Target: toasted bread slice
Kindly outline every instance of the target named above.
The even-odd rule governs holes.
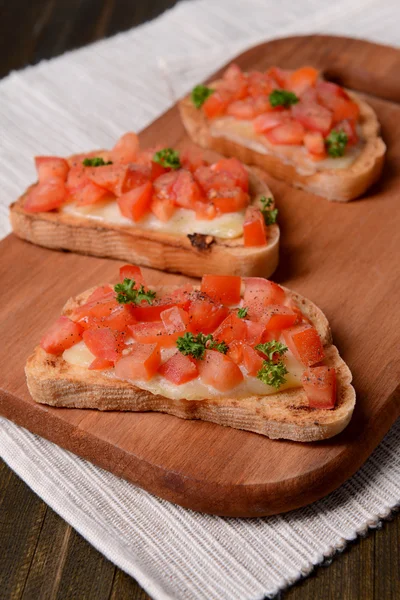
[[[69,364],[62,357],[48,354],[39,345],[28,359],[25,369],[29,391],[35,401],[57,407],[84,408],[103,410],[138,411],[159,411],[187,419],[199,419],[239,429],[251,431],[276,439],[281,438],[304,442],[326,439],[340,433],[349,423],[355,404],[355,391],[351,384],[352,374],[332,343],[330,328],[327,319],[320,309],[307,299],[284,288],[304,314],[317,329],[323,343],[326,355],[325,364],[335,368],[337,375],[337,403],[333,410],[309,408],[303,388],[296,388],[265,396],[254,396],[246,398],[225,397],[200,400],[173,400],[160,395],[155,395],[128,382],[116,379],[110,372],[92,371],[83,367]],[[69,316],[75,307],[84,303],[93,290],[67,301],[63,313]]]
[[[200,277],[206,272],[212,274],[228,274],[242,276],[257,276],[268,277],[276,270],[279,258],[279,226],[275,224],[268,227],[268,242],[266,246],[244,247],[243,238],[225,239],[208,235],[194,234],[189,236],[169,234],[143,229],[138,226],[120,225],[64,213],[58,210],[48,212],[30,213],[24,210],[24,202],[27,192],[10,206],[10,219],[14,233],[19,237],[35,244],[58,250],[68,250],[79,253],[122,260],[148,267]],[[257,170],[249,169],[249,189],[252,200],[261,195],[272,197],[272,193]]]
[[[331,168],[319,170],[317,161],[313,172],[306,169],[280,152],[278,147],[266,143],[262,145],[263,151],[256,150],[254,142],[247,137],[233,136],[222,126],[217,131],[203,113],[194,106],[189,95],[179,102],[180,115],[186,129],[193,141],[204,148],[211,149],[227,156],[235,156],[246,164],[260,167],[276,178],[283,180],[291,185],[332,200],[345,202],[359,197],[379,178],[382,171],[386,146],[380,135],[380,125],[373,109],[355,94],[347,90],[350,97],[360,106],[360,133],[364,143],[360,153],[350,166],[338,169]],[[218,81],[210,83],[211,87],[218,85]],[[261,145],[256,143],[256,148]]]

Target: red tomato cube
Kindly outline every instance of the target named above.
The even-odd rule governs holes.
[[[243,299],[243,305],[249,308],[248,316],[252,320],[258,320],[265,311],[267,306],[273,304],[283,304],[285,297],[285,291],[278,285],[271,281],[261,278],[245,277],[243,280],[245,284],[245,289]]]
[[[294,71],[289,75],[287,83],[287,89],[291,90],[298,96],[302,95],[309,87],[313,87],[316,83],[319,76],[319,71],[314,68],[309,66],[305,66]]]
[[[39,183],[35,185],[30,189],[25,197],[24,206],[25,211],[32,213],[45,212],[59,208],[67,198],[67,191],[64,183],[57,181],[48,181],[50,182]]]
[[[298,316],[294,311],[287,307],[282,305],[272,305],[267,307],[266,311],[264,313],[259,320],[265,325],[265,330],[270,331],[280,331],[287,328],[292,327],[296,323]]]
[[[168,198],[163,198],[156,195],[153,195],[151,204],[150,208],[154,215],[161,221],[166,222],[172,217],[175,212],[176,208],[175,204],[173,200]]]
[[[149,181],[138,187],[133,189],[117,198],[119,208],[122,215],[134,221],[138,221],[149,212],[152,198],[152,183]]]
[[[219,391],[223,392],[231,390],[243,381],[243,375],[239,367],[228,356],[213,350],[206,350],[205,355],[203,360],[198,361],[198,368],[201,379],[206,385],[210,385]]]
[[[324,137],[328,134],[332,126],[332,112],[322,105],[315,103],[297,102],[299,103],[293,105],[291,109],[292,115],[296,123],[302,125],[305,129],[313,131],[319,131]]]
[[[246,327],[246,335],[245,340],[249,345],[253,347],[258,344],[261,343],[263,334],[265,330],[265,325],[261,322],[248,320],[244,320]]]
[[[204,275],[201,284],[201,292],[205,293],[213,300],[228,305],[238,304],[240,302],[241,294],[241,277],[237,276],[232,276]]]
[[[56,321],[44,335],[40,342],[41,347],[48,353],[58,355],[63,353],[63,351],[71,347],[80,341],[82,337],[83,328],[78,324],[74,322],[66,316],[61,316]]]
[[[227,355],[234,363],[238,365],[242,363],[243,357],[243,352],[242,348],[243,342],[241,341],[235,340],[230,343]]]
[[[213,335],[214,339],[219,341],[223,341],[229,344],[235,340],[241,340],[245,339],[247,333],[247,329],[244,320],[239,318],[235,313],[229,314],[214,332]]]
[[[196,202],[200,201],[203,197],[203,194],[193,177],[192,172],[182,169],[178,170],[178,176],[173,186],[172,191],[177,205],[186,208],[193,209]]]
[[[213,332],[218,326],[229,314],[229,309],[225,306],[206,297],[198,297],[200,298],[195,298],[190,302],[189,313],[189,319],[188,330],[193,333],[197,333],[202,332],[207,334]]]
[[[84,206],[94,204],[99,201],[113,198],[108,190],[99,186],[91,181],[88,181],[85,185],[75,190],[71,196],[71,199],[76,202],[77,206]]]
[[[323,158],[326,156],[326,151],[324,139],[320,132],[314,131],[316,132],[309,132],[305,133],[304,138],[304,144],[308,152],[316,156]]]
[[[162,364],[157,372],[169,381],[177,385],[181,385],[196,378],[198,375],[198,368],[195,361],[188,356],[184,356],[182,353],[178,352]]]
[[[202,109],[207,118],[211,119],[224,114],[227,107],[229,103],[230,98],[225,94],[221,91],[216,90],[205,101],[202,106]]]
[[[35,164],[38,175],[38,179],[40,183],[51,181],[57,181],[66,182],[69,170],[68,162],[65,159],[57,157],[39,156],[35,158]]]
[[[111,361],[99,358],[95,358],[91,363],[88,368],[90,370],[104,370],[113,367],[114,365],[113,361]]]
[[[125,278],[135,280],[135,288],[140,287],[140,285],[144,285],[144,277],[141,270],[139,266],[133,265],[125,265],[119,269],[119,277],[121,282],[123,282]]]
[[[242,163],[236,158],[223,158],[211,166],[211,171],[218,173],[226,173],[233,179],[234,185],[240,187],[243,191],[248,192],[249,184],[249,176],[248,172]]]
[[[234,187],[215,190],[213,188],[207,195],[209,201],[213,203],[217,211],[222,214],[239,211],[242,210],[248,206],[250,198],[248,193],[244,192],[242,188],[238,186]]]
[[[286,123],[284,123],[266,132],[265,134],[267,138],[272,144],[279,145],[298,145],[302,144],[305,131],[303,125],[298,121],[289,121]]]
[[[289,349],[300,362],[306,366],[312,366],[321,361],[325,355],[323,346],[317,330],[313,326],[306,324],[302,324],[283,330],[283,335],[285,342]]]
[[[107,327],[102,328],[90,329],[83,332],[82,336],[83,340],[90,351],[98,358],[110,361],[116,361],[121,354],[125,346],[124,341],[124,335]]]
[[[256,376],[258,372],[262,367],[263,363],[263,360],[259,354],[249,345],[244,343],[242,346],[243,357],[242,361],[247,371],[250,376]]]
[[[267,229],[264,218],[260,210],[252,206],[249,206],[246,211],[243,227],[244,246],[246,247],[263,246],[267,244]]]
[[[320,409],[334,409],[336,402],[336,389],[337,385],[335,369],[327,366],[320,366],[308,369],[303,373],[302,382],[310,407]]]
[[[265,133],[284,123],[289,122],[290,117],[289,111],[283,111],[279,112],[271,112],[264,114],[259,115],[253,122],[254,131],[260,134]]]
[[[178,333],[167,333],[162,321],[154,321],[150,322],[136,323],[128,327],[133,337],[137,342],[145,344],[157,344],[161,347],[167,348],[168,347],[174,347],[180,334]]]
[[[184,310],[176,306],[166,309],[160,313],[161,319],[165,328],[168,334],[172,334],[178,332],[183,332],[185,331],[189,321],[189,314]]]
[[[130,354],[119,359],[115,367],[115,373],[118,378],[126,380],[131,379],[141,379],[147,381],[151,379],[157,372],[161,363],[161,358],[159,346],[156,344],[148,344],[134,343]]]
[[[112,162],[117,163],[128,163],[133,162],[136,160],[139,150],[139,140],[137,135],[132,132],[128,132],[123,135],[118,141],[115,145],[111,152],[111,158]]]

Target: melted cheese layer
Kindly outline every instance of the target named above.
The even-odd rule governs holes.
[[[170,382],[161,376],[156,374],[150,381],[140,380],[128,380],[132,385],[148,391],[155,395],[161,395],[170,399],[201,400],[211,398],[225,397],[246,398],[254,395],[264,396],[278,393],[276,388],[265,384],[255,377],[247,375],[246,370],[242,367],[244,379],[238,386],[226,392],[221,392],[210,386],[203,383],[199,377],[193,380],[178,386]],[[85,368],[87,368],[95,358],[82,340],[63,353],[63,359],[70,364]],[[301,378],[304,368],[289,352],[284,356],[284,361],[289,372],[285,377],[287,382],[281,386],[278,391],[301,387]],[[163,363],[176,352],[175,348],[160,350]],[[114,369],[108,369],[101,372],[107,377],[115,377]]]
[[[213,236],[225,239],[233,239],[239,237],[243,234],[244,210],[233,213],[227,213],[210,220],[202,220],[196,219],[194,211],[182,208],[178,208],[170,219],[166,222],[160,221],[154,214],[149,214],[142,218],[139,222],[135,222],[125,217],[120,213],[116,200],[107,201],[100,201],[93,205],[83,206],[78,206],[73,202],[66,204],[61,208],[61,212],[82,218],[86,218],[126,226],[155,231],[162,233],[186,235],[196,233]]]

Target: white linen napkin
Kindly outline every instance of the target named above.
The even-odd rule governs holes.
[[[325,499],[287,515],[251,520],[227,519],[197,514],[159,499],[5,420],[0,418],[0,455],[48,504],[108,558],[138,580],[150,595],[157,600],[176,599],[254,600],[275,594],[312,570],[314,566],[387,516],[400,502],[400,424],[396,424],[366,464],[354,477]],[[194,0],[182,2],[156,20],[125,33],[10,75],[0,82],[0,237],[9,233],[8,206],[35,178],[32,156],[36,154],[68,154],[92,148],[111,146],[119,135],[128,130],[139,130],[148,124],[191,87],[246,47],[269,38],[299,33],[322,32],[364,37],[385,43],[398,44],[399,3],[395,0],[359,0],[351,2],[340,0],[329,5],[318,0],[282,1],[245,0]]]

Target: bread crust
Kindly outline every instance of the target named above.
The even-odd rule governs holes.
[[[88,408],[103,410],[138,411],[155,411],[167,413],[185,419],[199,419],[239,429],[255,432],[273,439],[280,438],[303,442],[315,441],[330,438],[344,429],[349,422],[355,405],[355,391],[351,384],[352,376],[348,366],[341,358],[336,347],[332,344],[330,328],[326,317],[316,305],[300,295],[285,289],[317,329],[325,348],[326,363],[337,370],[337,404],[333,410],[309,409],[303,388],[288,390],[268,396],[253,396],[245,399],[227,398],[214,398],[206,400],[172,400],[141,389],[126,381],[121,381],[99,371],[91,371],[86,368],[67,363],[62,357],[47,354],[39,345],[28,359],[25,370],[29,391],[35,401],[57,407]],[[92,290],[66,302],[63,313],[67,315],[77,306],[84,302]]]
[[[350,167],[338,170],[334,169],[327,169],[318,171],[311,175],[303,174],[292,164],[273,153],[264,154],[222,136],[213,136],[210,130],[209,123],[203,112],[195,108],[189,96],[182,99],[178,105],[182,121],[188,133],[194,142],[204,148],[211,149],[227,156],[234,156],[246,164],[260,167],[276,178],[284,181],[293,186],[331,200],[346,202],[361,196],[371,185],[379,179],[383,168],[386,146],[380,135],[380,125],[373,109],[357,95],[347,90],[348,94],[358,105],[360,109],[360,124],[362,136],[365,141],[365,145],[358,157]],[[210,86],[214,85],[218,82],[211,82]]]
[[[29,190],[10,206],[10,218],[13,230],[18,237],[38,245],[57,250],[69,250],[78,253],[121,260],[165,271],[182,273],[189,276],[202,277],[205,272],[218,275],[227,274],[242,276],[256,276],[269,277],[275,270],[278,264],[280,230],[277,224],[268,227],[269,238],[266,246],[244,247],[243,237],[230,240],[208,236],[200,236],[203,244],[192,243],[187,235],[174,235],[110,223],[96,221],[57,211],[37,213],[29,213],[24,210],[24,200]],[[271,191],[256,169],[249,169],[250,192],[252,197],[261,194],[272,196]]]

